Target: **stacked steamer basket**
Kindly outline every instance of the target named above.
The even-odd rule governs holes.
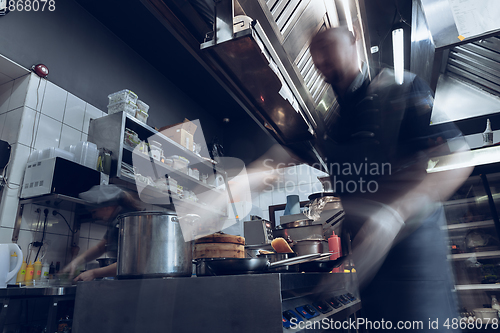
[[[245,240],[243,237],[219,233],[215,233],[198,239],[195,242],[194,255],[194,259],[211,258],[245,258]]]

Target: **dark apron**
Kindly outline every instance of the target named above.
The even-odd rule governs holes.
[[[418,329],[404,329],[404,331],[427,332],[460,332],[442,325],[447,321],[451,325],[453,319],[458,317],[456,297],[453,291],[454,283],[450,264],[447,259],[446,234],[440,227],[446,225],[444,210],[441,205],[433,214],[423,221],[422,225],[414,232],[391,249],[382,266],[368,286],[361,293],[361,299],[366,319],[372,321],[391,321],[395,330],[398,321],[420,321],[424,324]],[[438,329],[429,329],[429,322],[434,322],[438,320]]]

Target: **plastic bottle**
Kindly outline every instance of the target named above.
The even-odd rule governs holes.
[[[498,311],[500,311],[500,305],[497,300],[496,298],[497,297],[493,295],[492,297],[492,301],[491,306],[492,308]]]
[[[53,263],[52,261],[49,267],[49,279],[53,279],[55,274],[55,267]]]
[[[483,146],[488,146],[493,144],[493,132],[491,129],[491,124],[490,119],[487,119],[487,125],[486,130],[482,133],[483,139]]]
[[[17,257],[18,257],[16,252],[13,252],[10,257],[10,260],[9,271],[11,271],[16,267],[17,261],[18,260]],[[7,280],[7,284],[15,284],[16,282],[16,277],[14,277],[8,281]]]
[[[20,283],[24,283],[25,279],[27,264],[25,260],[23,260],[21,267],[17,275],[16,282],[16,284]]]
[[[44,263],[42,266],[41,276],[41,280],[48,280],[49,278],[49,273],[50,267],[48,263]]]
[[[34,270],[33,279],[36,280],[40,280],[42,268],[42,264],[40,260],[38,259],[34,264]]]
[[[333,254],[330,256],[330,260],[335,260],[341,256],[341,244],[340,237],[338,237],[334,231],[332,235],[328,240],[328,242],[329,252]],[[341,267],[337,267],[332,270],[333,273],[343,272],[343,268],[341,271]]]
[[[25,284],[28,285],[32,285],[33,283],[34,271],[34,267],[32,263],[31,262],[27,265],[25,279]]]

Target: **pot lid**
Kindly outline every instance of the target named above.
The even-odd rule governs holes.
[[[337,194],[333,192],[317,192],[319,193],[314,193],[308,196],[308,198],[311,202],[312,201],[318,198],[327,197],[333,197],[339,200],[340,202],[340,198],[338,198]]]
[[[130,212],[122,214],[118,216],[118,219],[122,219],[131,216],[148,216],[163,215],[167,215],[176,216],[176,213],[173,211],[169,210],[165,210],[163,211],[142,211]]]

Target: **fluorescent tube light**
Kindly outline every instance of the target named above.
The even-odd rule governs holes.
[[[353,23],[350,9],[349,4],[349,0],[342,0],[343,5],[344,9],[345,17],[347,22],[348,30],[352,32],[353,32]]]
[[[404,32],[402,28],[392,30],[393,53],[393,57],[395,74],[396,83],[401,85],[403,83],[404,73]]]

